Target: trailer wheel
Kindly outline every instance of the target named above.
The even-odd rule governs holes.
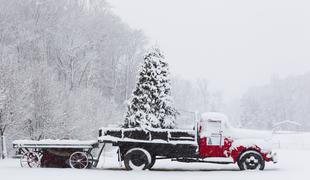
[[[133,148],[126,152],[124,159],[124,164],[127,170],[144,170],[148,169],[152,159],[150,154],[147,150],[140,148]]]
[[[264,170],[265,166],[265,161],[261,154],[259,152],[255,151],[247,151],[240,155],[238,162],[237,162],[240,169],[241,170]]]
[[[20,159],[20,163],[21,167],[25,168],[26,167],[33,168],[37,168],[41,166],[41,157],[39,153],[35,152],[28,152],[24,154],[23,154]]]
[[[69,159],[69,163],[71,168],[79,169],[83,169],[87,168],[89,163],[87,154],[84,152],[75,152],[72,154],[71,155]]]

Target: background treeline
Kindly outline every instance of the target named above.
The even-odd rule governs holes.
[[[268,129],[272,129],[276,124],[285,121],[290,121],[299,123],[302,126],[297,129],[305,131],[309,131],[310,129],[310,73],[306,73],[308,74],[303,75],[285,78],[282,79],[277,77],[272,78],[272,79],[268,85],[258,87],[254,87],[248,90],[244,95],[241,100],[241,111],[240,118],[242,126],[252,128]],[[295,129],[293,126],[292,129]]]

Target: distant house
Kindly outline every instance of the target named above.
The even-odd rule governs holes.
[[[297,122],[288,120],[284,120],[286,121],[283,121],[273,124],[273,130],[274,132],[285,131],[300,131],[301,129],[301,124]]]

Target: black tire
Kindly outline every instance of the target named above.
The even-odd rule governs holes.
[[[156,161],[156,157],[157,156],[153,155],[151,157],[151,162],[148,167],[148,169],[152,169],[152,168],[154,165]]]
[[[129,150],[128,150],[126,154],[125,153],[124,162],[125,168],[128,170],[144,170],[148,169],[152,159],[150,153],[144,149],[140,148],[134,148]]]
[[[238,163],[237,161],[240,170],[264,170],[265,166],[265,161],[261,154],[259,152],[255,151],[247,151],[243,153],[242,153],[240,157],[239,158]]]

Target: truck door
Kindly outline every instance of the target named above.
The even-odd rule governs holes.
[[[209,120],[204,122],[201,125],[201,130],[199,142],[199,152],[200,156],[204,158],[207,157],[226,157],[224,151],[224,138],[222,135],[222,128],[221,121],[219,120]]]

